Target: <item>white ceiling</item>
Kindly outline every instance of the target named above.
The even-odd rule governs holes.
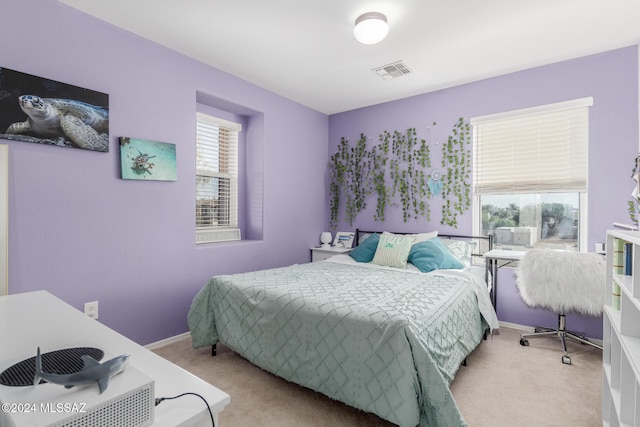
[[[336,113],[479,80],[533,67],[636,44],[640,41],[640,0],[264,0],[58,0],[66,4],[326,114]],[[378,45],[361,45],[353,38],[352,29],[355,20],[361,13],[377,11],[387,15],[390,28],[388,37]],[[374,73],[372,69],[401,59],[414,73],[386,81]]]

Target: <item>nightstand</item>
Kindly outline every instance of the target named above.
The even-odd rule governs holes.
[[[341,248],[337,248],[329,246],[330,247],[314,247],[310,248],[311,252],[311,262],[315,262],[324,260],[334,255],[341,254],[348,254],[353,249]]]

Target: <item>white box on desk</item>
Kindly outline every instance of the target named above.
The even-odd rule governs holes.
[[[0,413],[0,425],[8,427],[95,427],[100,425],[136,427],[145,427],[153,424],[155,407],[154,380],[129,365],[125,371],[111,378],[107,388],[101,395],[96,384],[67,389],[61,385],[45,383],[36,386],[16,387],[3,387],[0,402],[2,406]],[[16,388],[15,392],[7,391]]]

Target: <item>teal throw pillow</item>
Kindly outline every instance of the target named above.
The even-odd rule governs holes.
[[[422,272],[429,272],[438,269],[463,269],[464,265],[454,256],[451,253],[439,238],[433,238],[422,242],[414,244],[408,257],[408,262],[410,262]]]
[[[380,236],[379,234],[370,234],[364,241],[360,242],[357,247],[352,250],[349,254],[355,261],[360,262],[368,263],[372,260],[374,256],[379,242]]]

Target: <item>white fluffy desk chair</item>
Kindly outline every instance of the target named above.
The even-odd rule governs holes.
[[[523,301],[530,307],[541,307],[549,309],[558,314],[558,327],[554,330],[545,329],[540,333],[536,327],[536,333],[521,335],[520,344],[524,346],[529,345],[527,338],[550,336],[557,335],[560,339],[564,352],[562,363],[571,364],[571,360],[567,353],[566,339],[569,338],[602,349],[601,347],[582,336],[577,335],[566,330],[566,321],[565,314],[569,312],[577,312],[587,315],[597,316],[602,314],[604,301],[605,283],[605,259],[598,254],[544,249],[533,249],[526,252],[519,264],[517,271],[517,285]]]

